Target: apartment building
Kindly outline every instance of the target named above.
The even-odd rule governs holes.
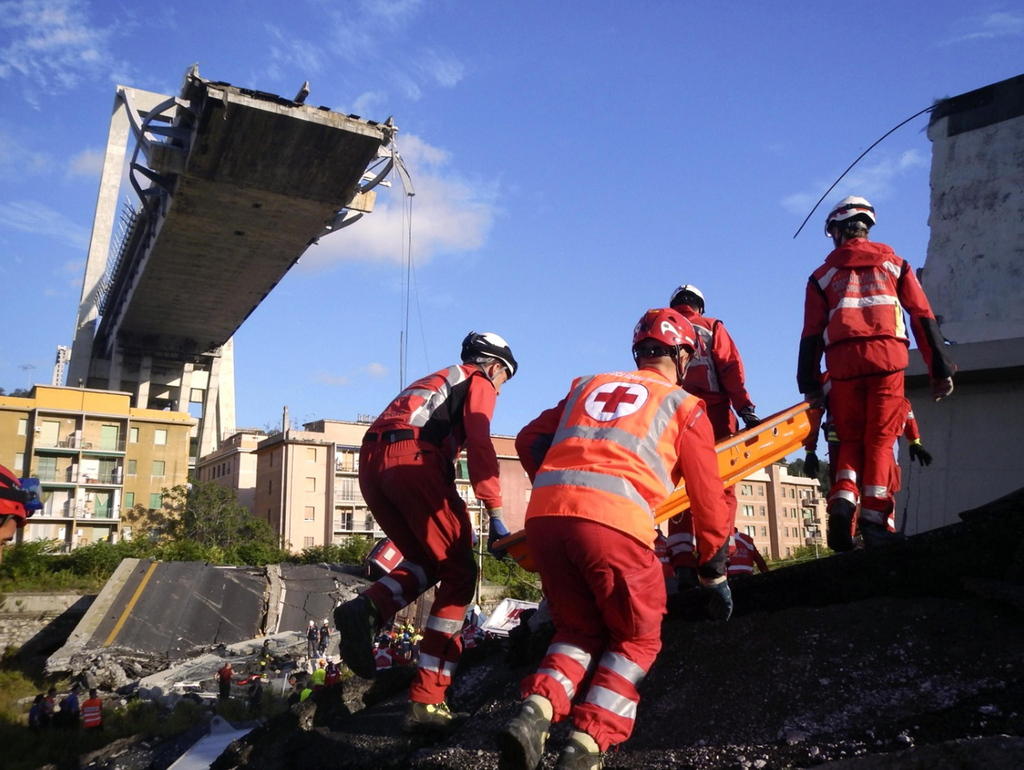
[[[358,451],[369,423],[321,419],[304,425],[302,430],[288,430],[258,439],[254,450],[245,443],[257,440],[256,435],[243,439],[230,437],[217,452],[200,459],[197,465],[198,477],[230,486],[234,477],[233,464],[255,463],[255,487],[250,508],[256,516],[265,519],[287,547],[295,551],[308,547],[338,542],[352,535],[382,537],[383,533],[363,499],[358,484]],[[509,528],[522,527],[530,486],[514,452],[514,437],[494,436],[504,497],[504,517]],[[476,499],[469,481],[467,460],[463,457],[456,463],[456,486],[473,515],[481,514],[484,506]],[[224,470],[220,476],[213,475],[216,468]]]
[[[131,393],[36,385],[27,398],[0,396],[0,461],[19,475],[40,477],[44,509],[36,513],[19,535],[19,540],[57,539],[66,550],[102,540],[112,541],[131,535],[129,527],[122,527],[122,512],[139,504],[154,509],[162,506],[162,490],[188,481],[189,449],[196,422],[188,413],[135,408],[131,406]]]
[[[211,482],[235,491],[238,502],[255,513],[255,498],[257,482],[257,461],[256,450],[260,442],[269,436],[265,430],[243,428],[225,439],[215,451],[197,460],[194,471],[195,478],[199,481]]]
[[[790,475],[785,462],[778,462],[745,478],[736,484],[737,503],[736,526],[738,530],[751,536],[762,555],[775,560],[787,558],[799,547],[821,542],[825,512],[825,501],[821,495],[819,482],[815,479]]]

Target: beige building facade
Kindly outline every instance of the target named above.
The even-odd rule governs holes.
[[[19,541],[46,539],[61,542],[65,550],[103,540],[112,542],[131,535],[130,528],[122,526],[122,513],[138,505],[157,510],[163,503],[162,490],[188,481],[189,448],[196,421],[188,413],[134,408],[131,393],[36,385],[27,398],[0,397],[0,461],[20,476],[34,476],[40,479],[44,506],[18,534]]]
[[[780,560],[791,556],[797,548],[822,542],[821,535],[826,503],[822,497],[818,479],[790,475],[784,462],[778,462],[743,479],[735,486],[737,498],[736,529],[752,537],[758,549],[766,559]]]

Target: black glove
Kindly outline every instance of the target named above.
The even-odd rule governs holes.
[[[722,576],[711,581],[701,578],[701,589],[707,597],[706,612],[711,619],[727,621],[731,616],[733,609],[733,603],[731,589],[726,578]]]
[[[916,460],[922,466],[927,466],[931,464],[933,457],[919,442],[912,442],[909,446],[910,461],[912,462]]]
[[[490,518],[489,523],[488,538],[487,545],[489,553],[499,559],[505,558],[507,552],[503,549],[494,549],[495,542],[509,535],[509,531],[502,521],[501,514],[501,508],[487,510],[488,514]]]
[[[815,451],[808,451],[805,458],[804,465],[805,474],[810,478],[816,478],[820,471],[820,463]]]
[[[760,424],[761,420],[756,414],[753,406],[749,406],[738,413],[740,418],[743,420],[745,428],[748,429]]]

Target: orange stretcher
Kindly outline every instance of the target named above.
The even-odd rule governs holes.
[[[757,426],[729,436],[716,444],[720,476],[725,487],[731,486],[747,476],[784,457],[802,446],[816,420],[812,420],[812,408],[808,402],[802,402],[766,418]],[[496,542],[494,548],[503,548],[520,566],[529,571],[537,569],[530,555],[525,530],[519,530]],[[654,514],[654,523],[658,524],[681,513],[691,507],[684,483],[656,507]]]

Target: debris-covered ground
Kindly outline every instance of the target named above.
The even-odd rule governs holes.
[[[642,687],[636,734],[606,758],[606,767],[731,769],[827,766],[841,768],[1024,768],[1024,490],[964,516],[966,521],[883,550],[839,555],[749,579],[736,588],[737,614],[729,623],[699,622],[675,614],[665,618],[663,652]],[[222,755],[214,767],[258,770],[374,767],[491,769],[499,763],[492,736],[517,711],[517,681],[532,668],[527,660],[509,666],[506,642],[467,655],[449,696],[453,708],[469,715],[454,734],[435,744],[402,735],[400,727],[406,705],[401,674],[389,674],[371,687],[359,679],[347,681],[344,696],[303,704],[261,726]],[[556,750],[567,734],[564,725],[556,728],[549,745]],[[555,751],[549,751],[544,765],[553,766]]]

